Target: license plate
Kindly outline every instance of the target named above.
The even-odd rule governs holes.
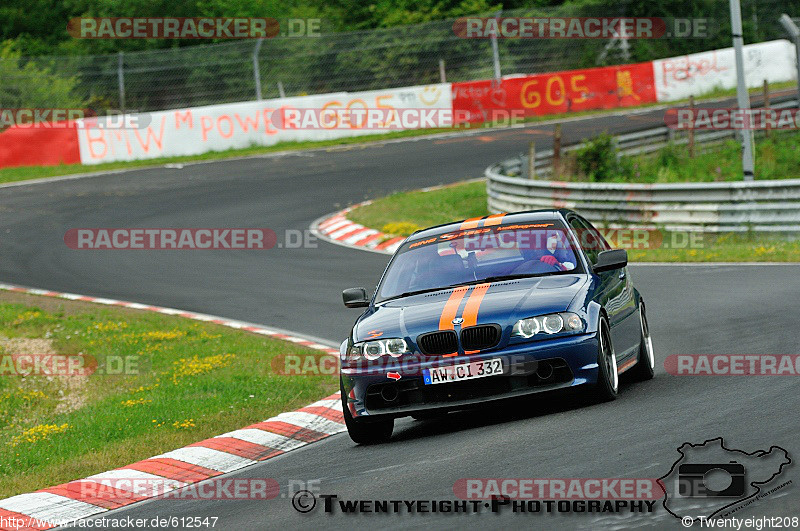
[[[503,364],[500,358],[493,359],[423,370],[424,383],[427,385],[461,381],[503,374]]]

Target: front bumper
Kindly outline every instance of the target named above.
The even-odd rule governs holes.
[[[342,368],[341,373],[344,393],[352,417],[381,416],[403,417],[418,411],[433,409],[456,409],[489,401],[587,384],[596,383],[598,371],[597,358],[598,347],[596,333],[510,344],[502,348],[474,354],[418,362],[380,371]],[[423,380],[423,369],[484,360],[495,358],[503,359],[503,374],[463,381],[426,385]]]

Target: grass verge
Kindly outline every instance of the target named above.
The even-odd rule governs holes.
[[[99,172],[201,161],[223,160],[233,158],[267,154],[276,152],[342,146],[443,133],[462,131],[470,128],[464,127],[398,131],[386,133],[322,141],[306,142],[285,142],[270,146],[255,146],[247,148],[205,153],[198,155],[160,158],[125,162],[115,162],[90,166],[77,164],[50,166],[30,166],[6,168],[0,168],[0,184],[27,180],[92,172]],[[612,109],[584,111],[531,117],[526,119],[526,124],[570,118],[589,117],[619,112],[623,109]],[[734,96],[735,89],[716,89],[696,99],[697,102]],[[792,88],[794,84],[790,82],[770,84],[770,91],[775,91]],[[664,103],[651,103],[629,108],[632,110],[664,105]],[[486,123],[473,126],[472,129],[496,128],[497,124]],[[750,89],[751,94],[758,95],[762,89]],[[677,106],[688,100],[680,100],[670,103]]]
[[[670,143],[652,154],[628,156],[620,156],[610,135],[601,134],[586,141],[581,148],[566,155],[562,164],[562,172],[558,180],[570,181],[644,183],[705,182],[742,181],[741,144],[733,139],[722,143],[708,146],[699,145],[697,154],[690,158],[687,146]],[[800,141],[800,133],[793,131],[775,131],[770,138],[762,137],[755,142],[755,177],[760,180],[791,179],[800,177],[800,150],[796,149]]]
[[[348,219],[365,226],[378,229],[400,227],[405,229],[400,235],[404,236],[420,228],[489,214],[487,207],[486,185],[482,180],[426,191],[402,192],[378,199],[367,205],[356,208],[347,214]],[[652,249],[629,249],[629,259],[633,262],[800,262],[800,241],[783,239],[778,237],[752,234],[703,235],[701,240],[690,243],[683,234],[663,234],[663,247]]]
[[[271,369],[270,362],[276,355],[317,353],[293,344],[219,326],[158,314],[0,291],[0,498],[47,487],[119,467],[263,420],[284,411],[296,409],[334,392],[339,386],[334,376],[280,376]],[[11,374],[20,366],[12,361],[15,356],[28,354],[33,356],[60,355],[98,361],[98,370],[92,374],[28,375]]]

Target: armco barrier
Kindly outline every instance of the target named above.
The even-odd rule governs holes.
[[[800,179],[746,182],[659,184],[587,183],[527,180],[523,178],[505,176],[498,173],[499,164],[486,169],[489,210],[494,213],[546,208],[569,208],[578,211],[588,219],[605,227],[662,227],[668,230],[684,230],[706,232],[742,232],[750,230],[760,232],[800,232]]]
[[[523,156],[492,165],[486,171],[489,210],[494,213],[546,208],[569,208],[577,210],[590,220],[606,227],[660,227],[670,230],[683,230],[707,232],[800,232],[800,179],[744,182],[680,183],[657,184],[595,183],[551,181],[526,178],[527,162]],[[626,142],[639,144],[627,148],[627,153],[652,151],[658,143],[663,145],[662,134],[667,134],[659,129],[616,137],[621,147]],[[722,133],[729,137],[730,131],[716,131],[695,137],[698,142],[720,140]],[[537,154],[537,174],[549,173],[550,158]],[[551,152],[541,154],[552,156]]]
[[[685,131],[681,131],[664,126],[618,135],[614,137],[617,150],[620,155],[633,155],[650,153],[663,148],[669,143],[677,145],[684,145],[688,143],[688,137]],[[713,145],[735,138],[737,131],[733,129],[725,130],[703,130],[695,132],[695,145]],[[535,171],[538,178],[550,175],[552,170],[553,149],[536,151],[534,165]],[[528,176],[529,168],[527,154],[504,162],[504,168],[508,176]],[[798,102],[794,98],[773,104],[770,108],[774,110],[798,108]],[[575,144],[562,148],[562,154],[577,150],[583,144]],[[754,136],[764,136],[764,130],[754,130]],[[787,122],[785,117],[775,122],[779,125],[783,125]]]

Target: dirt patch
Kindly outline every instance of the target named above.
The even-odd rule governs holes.
[[[86,403],[85,389],[88,382],[88,375],[82,374],[57,374],[53,375],[40,376],[57,385],[58,402],[55,413],[67,413],[78,409]],[[0,350],[14,358],[21,356],[35,356],[40,357],[53,356],[58,354],[53,345],[53,341],[49,339],[37,338],[8,338],[0,335]]]

